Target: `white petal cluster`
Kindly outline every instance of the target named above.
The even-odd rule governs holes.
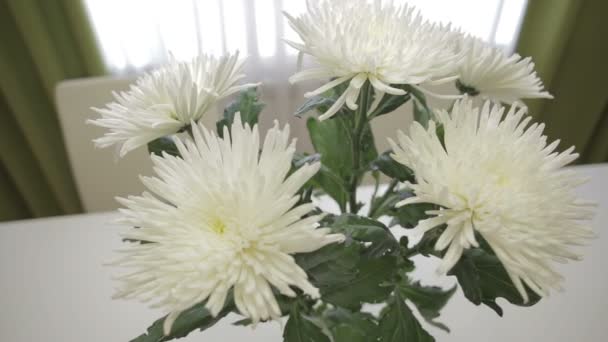
[[[109,130],[104,136],[94,140],[98,147],[107,147],[113,145],[119,145],[121,157],[130,151],[158,138],[175,133],[193,121],[198,121],[217,101],[254,84],[237,85],[235,84],[245,76],[241,73],[244,60],[238,58],[238,53],[218,58],[208,55],[201,55],[188,62],[180,62],[173,60],[167,65],[144,75],[127,91],[113,94],[115,102],[110,103],[104,108],[92,108],[102,116],[89,122]]]
[[[548,92],[543,90],[543,84],[534,70],[534,64],[530,57],[523,58],[516,53],[509,55],[499,48],[488,44],[477,38],[462,36],[459,43],[459,48],[465,55],[459,67],[459,84],[460,88],[471,95],[479,95],[483,98],[492,100],[496,102],[512,103],[525,98],[553,98]]]
[[[290,24],[303,42],[286,42],[303,54],[310,55],[317,61],[318,67],[298,72],[290,78],[291,83],[311,79],[323,79],[334,78],[330,82],[305,95],[310,97],[320,94],[344,82],[349,82],[348,88],[336,102],[319,119],[331,118],[345,103],[351,109],[357,109],[356,101],[362,86],[368,79],[378,94],[387,94],[403,95],[406,91],[391,86],[391,84],[409,84],[414,85],[451,80],[461,56],[456,52],[455,35],[450,28],[433,24],[426,21],[417,13],[413,7],[396,5],[391,2],[359,0],[311,0],[307,2],[308,11],[296,18],[286,14]]]
[[[281,313],[272,289],[286,296],[295,296],[294,286],[313,298],[319,298],[319,291],[308,281],[306,272],[296,264],[291,254],[312,251],[344,238],[339,234],[329,234],[329,228],[317,228],[321,215],[302,217],[313,209],[313,204],[295,205],[299,198],[296,191],[319,170],[320,163],[305,165],[288,176],[295,147],[295,140],[289,143],[289,127],[279,129],[277,124],[270,130],[261,147],[257,126],[253,128],[242,124],[238,114],[230,132],[226,128],[223,140],[203,127],[193,123],[193,140],[174,138],[182,158],[168,155],[152,157],[157,177],[141,177],[149,192],[119,200],[124,206],[122,223],[135,227],[124,234],[124,238],[150,242],[145,244],[131,243],[117,263],[132,271],[121,277],[117,297],[136,298],[167,310],[169,314],[164,326],[165,333],[169,332],[174,321],[181,312],[202,301],[214,316],[218,314],[232,289],[234,303],[239,311],[254,322],[280,317]]]
[[[544,124],[530,124],[531,116],[525,116],[525,109],[513,107],[504,115],[505,108],[497,104],[492,107],[489,101],[481,108],[474,108],[470,99],[456,102],[451,113],[437,112],[438,120],[444,127],[444,146],[437,135],[435,122],[431,121],[427,130],[415,122],[407,136],[400,131],[398,143],[390,142],[394,150],[393,158],[412,169],[416,176],[417,184],[408,184],[416,195],[402,203],[435,203],[442,209],[426,212],[433,217],[419,222],[416,229],[423,232],[446,225],[434,248],[438,250],[446,250],[439,272],[444,273],[453,267],[465,249],[478,245],[476,233],[480,234],[489,244],[506,269],[514,284],[526,302],[528,298],[524,284],[541,296],[547,295],[550,289],[559,289],[562,277],[552,268],[551,261],[562,262],[579,257],[569,249],[593,236],[585,221],[591,216],[590,204],[577,198],[574,189],[583,181],[567,169],[562,168],[577,158],[572,147],[560,153],[555,152],[559,140],[547,145],[547,137],[543,135]]]

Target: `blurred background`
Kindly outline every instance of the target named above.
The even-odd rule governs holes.
[[[112,149],[96,150],[90,140],[101,135],[104,131],[84,123],[94,115],[90,107],[100,107],[112,100],[111,91],[125,89],[140,73],[166,62],[169,50],[178,60],[187,60],[202,52],[220,54],[237,50],[249,59],[246,65],[247,81],[263,81],[259,91],[266,106],[261,118],[262,129],[267,128],[274,119],[290,124],[301,151],[310,149],[303,119],[293,117],[293,113],[303,101],[302,93],[316,86],[314,82],[290,86],[286,79],[296,71],[296,52],[282,42],[283,38],[298,40],[282,16],[282,10],[296,15],[306,8],[304,0],[2,0],[0,9],[0,221],[115,209],[114,197],[137,193],[142,190],[136,175],[151,173],[145,149],[141,149],[118,161]],[[549,139],[562,139],[561,150],[574,144],[581,155],[579,163],[608,162],[608,90],[604,82],[608,77],[608,25],[603,21],[608,13],[608,1],[597,0],[410,0],[427,18],[435,21],[448,22],[505,50],[533,58],[538,73],[555,99],[550,101],[529,101],[530,112],[538,119],[546,122]],[[405,129],[411,120],[409,106],[373,122],[379,151],[386,149],[386,137],[393,136],[397,128]],[[223,107],[219,106],[203,120],[212,125]],[[447,105],[438,101],[433,104],[439,107]]]

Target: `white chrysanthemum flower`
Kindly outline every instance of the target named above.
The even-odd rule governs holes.
[[[113,93],[115,102],[107,104],[106,108],[93,108],[102,117],[88,122],[109,129],[103,137],[93,140],[98,147],[107,147],[115,144],[120,146],[121,157],[130,151],[158,138],[178,132],[192,121],[197,121],[219,100],[255,84],[235,85],[245,76],[241,73],[244,60],[238,58],[238,53],[218,58],[208,55],[201,55],[188,62],[180,62],[173,60],[167,65],[144,75],[126,92]]]
[[[543,90],[543,85],[534,69],[534,64],[530,57],[523,58],[517,53],[509,55],[499,48],[490,45],[477,38],[462,36],[459,43],[459,48],[465,53],[464,58],[459,67],[459,77],[457,84],[461,91],[470,95],[479,95],[483,98],[492,100],[496,102],[513,103],[525,98],[553,98],[548,92]]]
[[[169,314],[164,323],[165,334],[169,332],[173,323],[181,312],[202,301],[214,316],[223,308],[228,293],[232,288],[234,302],[239,311],[254,322],[281,317],[281,313],[272,289],[292,298],[297,293],[290,287],[296,287],[313,298],[319,298],[319,291],[308,281],[306,273],[295,262],[291,254],[314,251],[328,244],[344,240],[341,234],[329,234],[329,228],[316,228],[322,214],[301,218],[314,208],[314,204],[302,204],[294,207],[299,198],[296,191],[319,170],[320,163],[305,165],[287,177],[295,147],[295,140],[289,143],[289,126],[280,131],[278,124],[266,134],[261,153],[257,126],[252,129],[242,124],[238,114],[230,132],[225,128],[224,140],[200,125],[192,123],[194,140],[174,138],[182,158],[168,155],[152,157],[157,177],[141,177],[150,193],[119,200],[129,209],[122,209],[123,218],[120,222],[136,227],[124,234],[124,238],[150,242],[145,244],[133,243],[124,251],[125,255],[117,263],[134,271],[122,277],[117,297],[136,298],[167,310]]]
[[[593,235],[585,221],[593,214],[589,203],[576,198],[574,188],[584,181],[563,167],[577,158],[572,148],[560,153],[554,152],[559,141],[547,145],[547,137],[543,135],[544,124],[529,124],[531,117],[525,115],[526,109],[513,106],[505,116],[505,108],[498,104],[491,107],[488,100],[481,109],[473,107],[470,100],[457,101],[450,115],[443,110],[436,114],[444,130],[444,146],[437,135],[435,122],[431,121],[426,131],[419,123],[414,123],[408,136],[399,131],[399,144],[390,141],[394,151],[393,159],[413,169],[418,184],[408,184],[416,195],[404,201],[400,205],[415,203],[435,203],[442,209],[426,212],[434,217],[419,222],[416,230],[424,232],[444,224],[447,226],[434,246],[438,251],[447,249],[438,272],[445,273],[453,267],[465,249],[478,245],[475,234],[479,233],[489,244],[502,263],[524,300],[528,300],[524,284],[541,296],[546,296],[551,288],[559,289],[562,277],[549,265],[553,261],[562,262],[579,257],[568,248],[573,245],[579,245]]]
[[[379,95],[386,93],[402,96],[406,91],[391,86],[391,84],[409,84],[413,85],[437,83],[455,79],[457,65],[461,57],[456,52],[454,33],[447,27],[436,25],[423,20],[413,7],[395,5],[390,2],[359,0],[312,0],[308,3],[308,11],[296,18],[286,14],[290,24],[302,40],[302,43],[287,41],[289,45],[300,51],[300,58],[304,54],[312,56],[318,62],[319,67],[301,71],[291,77],[289,81],[294,82],[312,79],[335,79],[306,95],[308,97],[316,96],[344,82],[349,82],[348,88],[339,98],[319,119],[331,118],[345,103],[351,109],[357,109],[356,101],[362,86],[368,79]]]

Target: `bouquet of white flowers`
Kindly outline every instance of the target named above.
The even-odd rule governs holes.
[[[309,0],[307,12],[297,17],[286,16],[302,42],[286,42],[318,63],[318,67],[297,72],[290,80],[329,79],[323,86],[306,94],[307,100],[295,115],[315,112],[306,122],[316,154],[299,154],[289,136],[289,127],[277,124],[261,138],[256,122],[262,109],[253,84],[238,85],[243,62],[236,54],[219,58],[204,55],[187,62],[175,61],[140,78],[129,91],[115,94],[115,101],[96,111],[102,116],[91,122],[109,130],[96,144],[102,147],[117,145],[121,156],[147,144],[156,176],[140,178],[148,190],[140,195],[120,199],[122,222],[130,227],[123,236],[127,245],[115,264],[128,271],[120,275],[116,297],[138,299],[168,312],[135,341],[166,341],[208,328],[231,312],[244,316],[236,325],[254,325],[264,321],[285,319],[284,341],[386,342],[435,340],[424,328],[426,324],[448,330],[436,318],[455,290],[423,285],[409,275],[415,268],[412,258],[419,255],[441,259],[437,273],[455,277],[465,296],[476,305],[484,304],[503,314],[495,299],[502,297],[515,305],[530,306],[559,287],[562,279],[551,264],[579,258],[570,247],[583,244],[594,235],[586,224],[592,213],[591,204],[575,197],[574,188],[583,181],[564,167],[578,157],[572,148],[556,153],[558,142],[548,143],[541,124],[532,123],[521,98],[549,98],[529,59],[509,54],[449,27],[427,22],[411,7],[386,2]],[[391,144],[392,151],[377,152],[369,122],[389,113],[409,101],[413,103],[415,122]],[[240,91],[238,98],[226,108],[216,127],[205,127],[197,121],[218,101]],[[375,191],[366,207],[357,196],[357,190],[366,174],[375,180]],[[321,193],[337,202],[341,214],[328,214],[317,208],[313,197]],[[455,99],[449,111],[428,108],[426,96]],[[428,86],[453,83],[462,95],[435,95]],[[408,230],[408,237],[395,238],[396,230]],[[387,186],[379,186],[381,174],[391,179]],[[367,303],[379,304],[377,311],[364,309]]]

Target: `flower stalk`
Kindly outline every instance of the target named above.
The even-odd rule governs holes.
[[[397,179],[391,180],[382,196],[377,199],[378,200],[370,202],[370,208],[368,216],[375,219],[379,218],[383,213],[379,209],[385,204],[392,194],[399,182]]]
[[[369,128],[368,110],[371,103],[373,90],[369,82],[366,81],[363,85],[360,92],[358,107],[355,112],[354,127],[352,138],[352,159],[353,163],[352,168],[354,170],[349,185],[349,213],[357,213],[359,208],[357,201],[357,187],[359,186],[363,172],[361,172],[361,144],[362,136],[366,128]]]

